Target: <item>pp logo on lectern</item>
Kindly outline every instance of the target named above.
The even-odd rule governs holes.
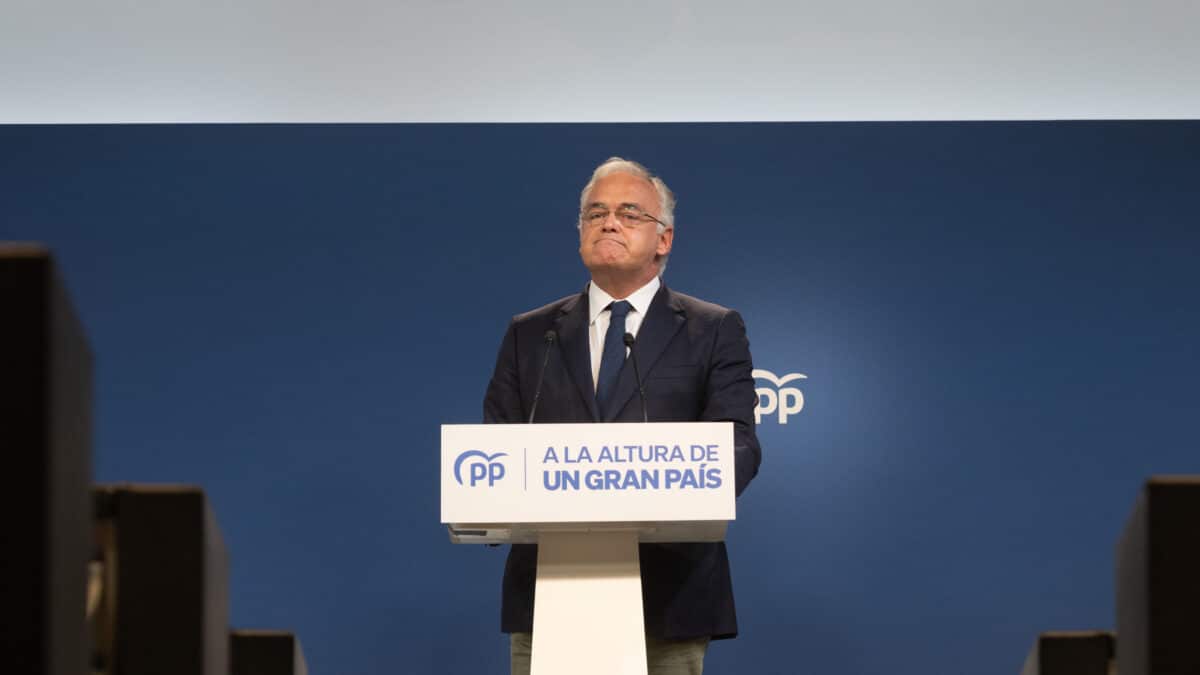
[[[778,424],[787,424],[788,416],[799,413],[803,409],[804,403],[804,395],[800,390],[794,387],[785,387],[784,385],[795,380],[807,379],[806,375],[799,373],[789,373],[780,378],[769,370],[753,369],[752,378],[766,380],[772,383],[775,387],[757,387],[756,392],[758,399],[755,409],[756,424],[761,424],[763,416],[778,413]]]
[[[480,450],[467,450],[457,457],[454,464],[454,477],[461,486],[463,482],[462,468],[465,463],[467,470],[467,479],[472,488],[485,479],[489,488],[505,476],[505,466],[497,460],[508,455],[503,452],[498,452],[490,456]]]

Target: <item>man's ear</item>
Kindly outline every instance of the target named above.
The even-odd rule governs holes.
[[[674,231],[673,227],[669,227],[659,234],[658,243],[656,249],[656,255],[663,256],[669,254],[673,243],[673,237]]]

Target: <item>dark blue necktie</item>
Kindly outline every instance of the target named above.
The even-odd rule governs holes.
[[[602,351],[601,363],[597,380],[596,398],[602,418],[606,417],[608,412],[606,406],[616,386],[619,374],[626,357],[626,347],[624,341],[626,317],[631,309],[631,304],[627,301],[617,301],[610,304],[611,316]]]

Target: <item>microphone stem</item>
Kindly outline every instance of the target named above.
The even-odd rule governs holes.
[[[636,383],[638,388],[643,416],[643,422],[648,424],[648,413],[644,387],[640,376],[640,372],[634,347],[635,345],[635,339],[631,333],[626,333],[623,340],[630,350],[630,357],[633,365]]]
[[[528,423],[532,424],[540,398],[542,386],[550,355],[551,349],[556,339],[556,334],[552,331],[547,331],[544,339],[546,346],[544,358],[535,390],[535,396],[531,406]]]

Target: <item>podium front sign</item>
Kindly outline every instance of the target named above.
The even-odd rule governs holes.
[[[729,422],[682,423],[533,424],[529,425],[442,425],[441,516],[442,523],[504,523],[509,524],[704,521],[730,521],[735,515],[733,427]]]

